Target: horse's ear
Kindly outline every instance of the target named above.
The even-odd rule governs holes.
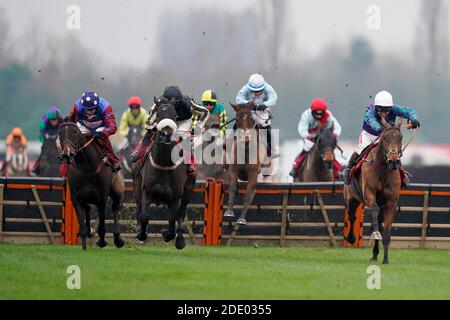
[[[62,123],[63,122],[63,118],[59,115],[61,114],[57,114],[56,119],[58,122],[58,123]]]
[[[399,117],[396,122],[395,126],[398,128],[401,128],[402,127],[403,119],[402,117]]]
[[[70,122],[70,118],[67,116],[66,116],[63,121],[66,122]]]
[[[155,95],[154,97],[154,101],[155,105],[158,105],[159,103],[159,101],[156,97]]]
[[[247,101],[246,107],[251,109],[252,108],[254,107],[254,103],[251,99],[248,103]]]
[[[239,105],[235,104],[234,104],[231,102],[229,102],[230,106],[236,111],[238,111],[239,107]]]

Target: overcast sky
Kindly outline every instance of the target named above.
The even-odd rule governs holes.
[[[152,58],[151,52],[157,32],[156,26],[161,13],[171,11],[180,11],[190,15],[195,7],[208,7],[235,12],[251,8],[257,9],[263,0],[167,0],[161,1],[127,0],[38,0],[0,0],[0,6],[6,9],[6,14],[11,22],[13,35],[17,39],[28,30],[31,23],[40,24],[42,32],[61,37],[70,34],[77,36],[85,46],[96,51],[106,62],[123,65],[142,66],[151,62]],[[316,55],[332,41],[345,45],[354,36],[362,35],[370,40],[377,51],[384,52],[391,50],[400,52],[412,48],[418,21],[420,4],[420,0],[314,0],[296,0],[291,3],[288,16],[289,21],[288,29],[296,30],[295,39],[288,39],[296,45],[291,47],[299,48],[307,57]],[[78,5],[81,10],[81,30],[68,30],[66,26],[68,15],[66,11],[70,4]],[[369,16],[366,11],[370,5],[378,5],[381,10],[381,30],[369,30],[365,24]]]

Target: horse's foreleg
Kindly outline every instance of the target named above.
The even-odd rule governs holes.
[[[80,201],[75,198],[73,194],[72,195],[73,203],[75,208],[79,225],[79,234],[81,241],[82,245],[82,249],[85,250],[87,249],[86,242],[87,232],[86,219],[86,215],[83,204],[82,206],[80,202]]]
[[[90,213],[91,207],[88,205],[84,206],[84,207],[86,218],[87,236],[89,238],[90,238],[95,234],[95,230],[91,227],[91,217]]]
[[[114,229],[113,233],[114,237],[114,243],[117,248],[121,248],[125,244],[124,240],[120,237],[120,231],[121,233],[120,226],[118,220],[119,212],[121,205],[122,197],[118,197],[113,199],[112,208],[112,210],[114,218]]]
[[[372,217],[372,233],[370,238],[374,240],[381,240],[382,238],[381,234],[379,230],[379,220],[380,208],[377,203],[373,194],[369,194],[371,195],[364,195],[365,199],[365,208],[364,206],[365,213],[370,214],[368,215]]]
[[[106,205],[106,201],[107,200],[103,199],[97,204],[98,212],[98,218],[99,222],[97,231],[99,236],[99,240],[96,243],[98,247],[102,248],[106,246],[107,245],[107,241],[105,239],[106,230],[105,229],[105,217]]]
[[[165,242],[168,242],[174,239],[176,235],[176,223],[178,219],[177,215],[180,202],[180,199],[179,199],[173,203],[168,207],[169,215],[169,220],[168,218],[169,225],[168,229],[162,229],[161,232],[163,236]],[[181,234],[183,233],[181,230]]]
[[[349,199],[348,199],[346,204],[348,217],[349,218],[350,226],[348,235],[344,239],[351,244],[355,243],[356,239],[356,237],[354,234],[354,224],[356,220],[356,210],[359,204],[359,201],[354,198],[350,195],[348,195]]]
[[[178,250],[182,249],[186,246],[186,242],[183,233],[184,235],[185,229],[184,222],[185,212],[186,214],[187,203],[183,200],[180,205],[176,210],[177,210],[177,220],[178,224],[176,242],[175,240],[175,245]]]
[[[373,254],[370,260],[373,261],[377,261],[377,258],[379,254],[379,240],[376,240],[374,241]],[[383,217],[383,209],[382,209],[379,214],[378,219],[379,226],[381,226]]]
[[[138,216],[138,221],[140,225],[140,230],[137,236],[136,235],[137,240],[142,242],[146,240],[147,240],[148,236],[147,235],[147,227],[149,220],[148,208],[149,204],[145,192],[145,190],[143,190],[140,197],[140,212],[138,213],[139,217]]]
[[[229,196],[227,205],[227,209],[225,213],[224,214],[225,217],[235,217],[233,209],[234,203],[234,202],[237,190],[237,181],[234,180],[230,182],[229,189]]]
[[[256,189],[257,177],[258,174],[256,170],[248,174],[248,181],[246,191],[243,202],[243,207],[241,211],[240,217],[237,222],[237,223],[242,225],[246,225],[247,221],[246,220],[246,216],[249,208],[253,200],[256,193]]]
[[[388,248],[390,243],[391,237],[391,229],[396,209],[396,201],[392,203],[389,203],[386,207],[384,214],[384,220],[383,237],[382,235],[384,253],[383,262],[381,263],[385,264],[389,263],[388,258]]]

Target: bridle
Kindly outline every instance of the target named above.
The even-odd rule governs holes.
[[[383,153],[385,162],[388,164],[392,161],[395,161],[389,158],[393,155],[395,155],[397,156],[397,160],[398,162],[403,155],[403,148],[402,150],[401,145],[399,149],[386,149],[384,146],[383,140],[384,138],[384,132],[383,134],[383,138],[380,139],[380,147]],[[394,129],[398,130],[402,138],[401,129],[397,127],[390,127],[385,129],[383,130],[385,131]]]
[[[73,147],[75,156],[78,152],[80,152],[81,151],[91,144],[94,140],[94,138],[92,138],[85,143],[84,145],[79,148],[68,138],[67,139],[68,133],[68,126],[74,126],[78,128],[77,124],[73,122],[64,122],[59,125],[60,130],[64,127],[66,131],[66,137],[62,142],[61,140],[60,144],[63,149],[63,145],[68,144]]]

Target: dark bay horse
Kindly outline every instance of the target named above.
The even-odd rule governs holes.
[[[247,187],[243,202],[243,206],[237,224],[243,225],[247,225],[246,217],[248,209],[251,204],[256,193],[256,187],[258,175],[261,171],[262,164],[267,148],[259,139],[259,131],[255,122],[252,116],[252,111],[255,106],[252,101],[251,103],[237,105],[230,103],[230,104],[236,112],[236,126],[238,134],[233,143],[231,152],[233,161],[227,160],[228,169],[227,170],[227,176],[229,188],[229,195],[227,209],[223,216],[228,217],[234,217],[234,213],[233,209],[235,197],[237,190],[238,177],[242,181],[247,181]],[[239,156],[239,154],[243,154],[245,158]]]
[[[335,158],[334,151],[337,145],[337,139],[333,133],[333,128],[327,128],[323,127],[319,129],[314,145],[304,160],[303,164],[297,168],[294,178],[294,182],[310,182],[331,181],[335,181],[334,164]]]
[[[124,173],[125,178],[130,179],[132,178],[132,164],[129,157],[133,151],[135,151],[137,145],[142,137],[142,126],[130,126],[128,132],[126,140],[126,144],[119,151],[119,156]]]
[[[188,175],[186,171],[186,165],[183,160],[183,154],[179,139],[175,138],[176,134],[176,122],[177,114],[175,108],[172,104],[158,101],[155,97],[155,103],[157,124],[156,140],[139,174],[135,175],[134,181],[134,195],[136,200],[138,211],[138,220],[140,224],[140,231],[137,236],[137,240],[141,242],[147,240],[147,227],[149,220],[149,208],[150,204],[154,203],[158,205],[163,204],[168,210],[168,216],[169,228],[161,230],[165,242],[169,242],[176,237],[175,243],[176,249],[184,249],[186,242],[183,234],[185,229],[184,224],[184,219],[186,212],[195,184],[196,175]],[[176,229],[176,222],[178,225]]]
[[[118,215],[125,189],[123,175],[120,170],[118,173],[113,173],[110,166],[105,165],[104,158],[95,145],[94,138],[88,138],[81,132],[76,123],[70,122],[67,117],[60,125],[58,133],[62,149],[62,154],[58,157],[65,160],[68,164],[67,177],[74,207],[76,211],[79,225],[80,226],[79,235],[81,239],[83,250],[86,250],[86,237],[92,236],[90,225],[90,204],[96,205],[98,212],[99,223],[97,232],[99,236],[96,246],[103,247],[107,245],[105,238],[105,213],[108,196],[112,198],[112,210],[114,217],[114,229],[113,233],[115,246],[119,248],[123,246],[124,242],[120,236],[120,230],[118,222]]]
[[[60,172],[59,163],[57,159],[58,155],[60,154],[60,150],[57,144],[58,135],[50,135],[46,134],[44,142],[41,148],[41,152],[39,158],[39,163],[38,176],[45,177],[56,177],[60,176]]]
[[[205,180],[209,177],[213,177],[217,179],[224,179],[226,175],[226,171],[224,166],[221,162],[224,156],[223,141],[220,136],[220,118],[218,114],[210,114],[205,126],[206,131],[202,135],[203,140],[201,146],[195,146],[197,147],[201,147],[201,152],[203,152],[203,160],[201,164],[198,164],[198,174],[197,178],[201,180]]]
[[[372,231],[371,239],[375,240],[373,251],[372,261],[376,261],[379,253],[379,240],[383,240],[384,253],[383,264],[388,264],[388,249],[391,237],[391,229],[394,219],[401,186],[401,178],[399,169],[400,165],[400,159],[402,155],[402,134],[400,129],[401,123],[395,126],[384,123],[385,128],[382,133],[377,144],[371,150],[361,166],[361,171],[357,179],[357,185],[362,194],[362,199],[360,198],[359,193],[351,183],[344,186],[344,198],[348,212],[350,223],[350,229],[348,237],[345,239],[350,243],[354,243],[356,239],[353,230],[354,223],[356,218],[355,212],[360,203],[364,204],[365,214],[372,218]],[[383,230],[380,234],[380,228],[383,223]]]

